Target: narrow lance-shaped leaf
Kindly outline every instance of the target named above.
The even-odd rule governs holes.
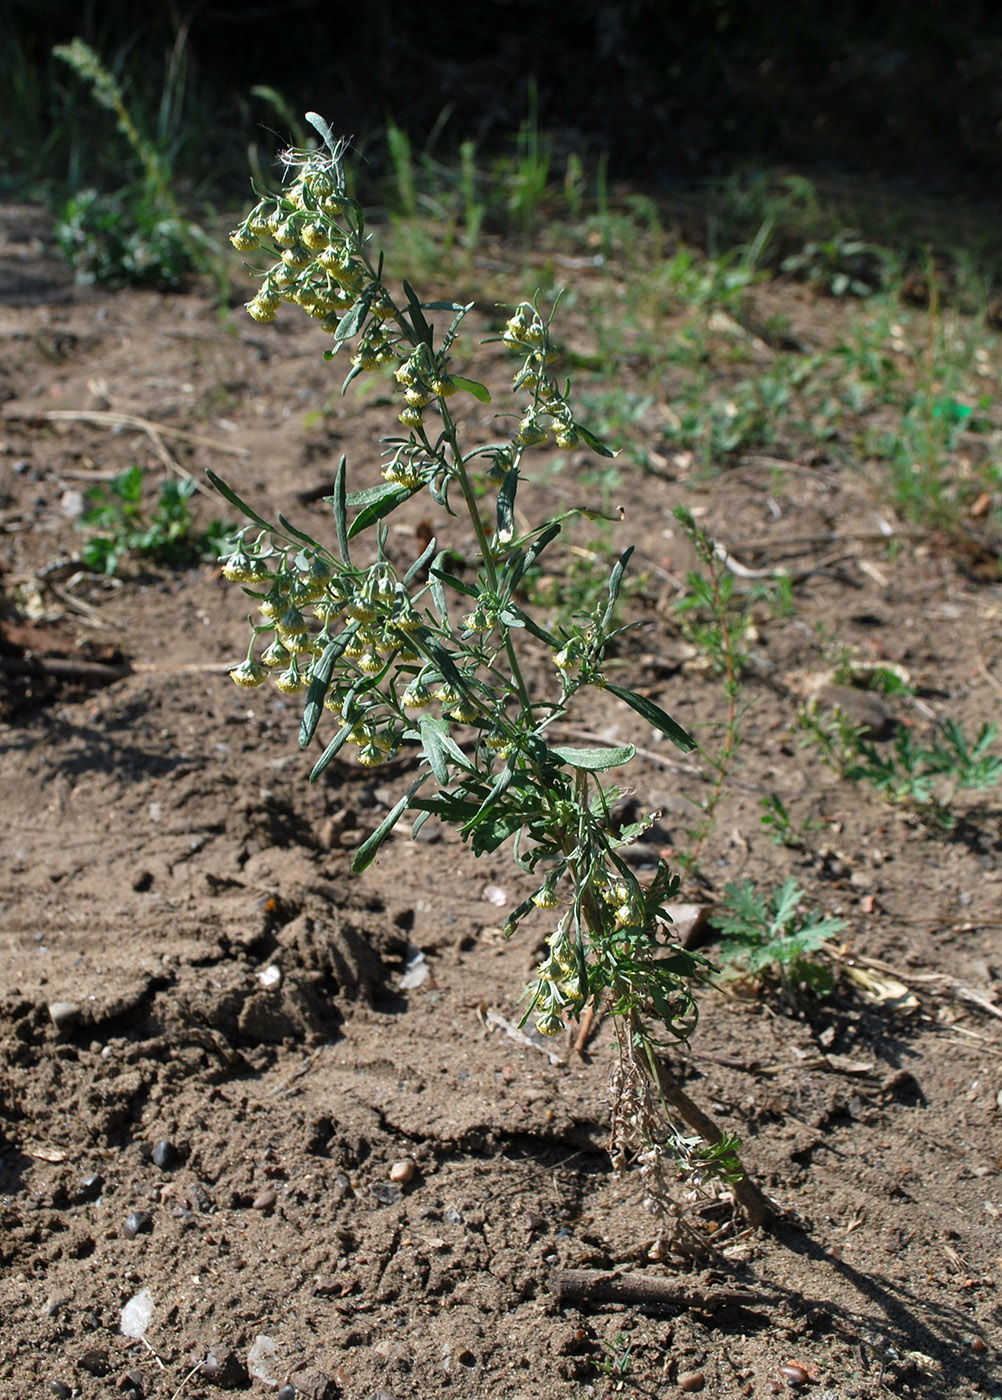
[[[325,498],[333,510],[339,550],[342,560],[346,565],[350,564],[347,528],[346,497],[346,456],[342,453],[335,477],[334,492],[332,496]]]
[[[515,932],[520,921],[536,908],[533,896],[529,896],[520,903],[506,918],[502,931],[505,938],[510,938]]]
[[[596,435],[579,423],[575,422],[574,426],[580,436],[594,453],[606,458],[614,458],[617,454],[606,446]]]
[[[344,724],[325,749],[310,773],[309,781],[313,782],[320,776],[347,741],[354,727],[355,721],[353,720]]]
[[[305,119],[316,129],[332,156],[338,156],[338,145],[330,127],[323,117],[316,112],[310,111],[305,114]]]
[[[363,871],[370,865],[378,850],[406,810],[416,792],[429,775],[421,774],[411,785],[390,811],[377,828],[358,849],[352,861],[352,870],[356,873]]]
[[[418,487],[413,488],[394,483],[388,483],[382,488],[373,488],[374,497],[359,513],[350,524],[347,534],[350,540],[376,522],[392,512],[398,505],[422,488]]]
[[[256,512],[210,469],[206,471],[207,478],[212,486],[233,506],[260,527],[274,534],[282,534],[278,527],[267,521]]]
[[[607,682],[605,689],[625,702],[653,727],[663,733],[684,752],[690,752],[697,748],[697,742],[662,709],[652,701],[636,693]]]
[[[501,614],[501,620],[508,626],[524,627],[529,633],[555,649],[560,647],[561,643],[559,639],[539,624],[529,615],[509,601]]]
[[[421,305],[411,284],[405,279],[402,284],[405,295],[407,297],[409,314],[416,338],[431,347],[433,340],[433,336],[431,327],[424,316]]]
[[[430,570],[433,577],[448,585],[455,590],[468,597],[476,598],[480,595],[477,588],[468,584],[440,568],[435,563]]]
[[[515,770],[515,761],[514,756],[510,756],[499,773],[492,788],[485,798],[478,812],[462,827],[462,833],[464,837],[477,827],[481,822],[486,819],[497,800],[507,791],[511,784]]]
[[[314,550],[319,550],[323,548],[317,540],[291,523],[284,514],[278,513],[278,522],[283,531],[290,537],[309,547]]]
[[[360,364],[357,365],[353,364],[348,371],[342,383],[341,391],[341,397],[345,397],[350,384],[358,377],[365,372]],[[323,353],[326,360],[334,360],[337,348],[337,346],[332,350],[328,350]]]
[[[442,352],[447,354],[457,335],[465,316],[473,309],[474,303],[463,305],[456,303],[433,302],[424,304],[426,309],[439,310],[452,310],[456,313],[442,340]]]
[[[465,771],[469,772],[471,768],[469,761],[450,735],[448,720],[424,713],[420,718],[419,723],[423,751],[438,782],[443,785],[448,783],[450,776],[448,765],[450,760]]]
[[[560,523],[551,522],[526,551],[516,550],[506,560],[503,576],[506,591],[509,595],[517,588],[527,568],[531,566],[542,551],[561,531]]]
[[[323,703],[329,686],[334,665],[343,653],[351,637],[358,628],[353,623],[340,636],[329,643],[313,668],[299,733],[300,748],[306,748],[312,740],[323,709]]]
[[[437,542],[433,537],[423,552],[410,566],[404,575],[402,581],[404,585],[411,583],[434,556],[437,548]]]
[[[561,525],[557,522],[551,522],[541,532],[538,536],[528,547],[519,577],[524,570],[532,567],[537,559],[545,549],[557,536],[561,530]]]
[[[612,621],[619,596],[626,567],[635,547],[629,546],[620,557],[613,569],[610,578],[608,590],[608,600],[599,630],[604,633]]]
[[[589,771],[603,771],[626,764],[635,756],[636,750],[632,744],[619,747],[582,749],[567,747],[550,747],[550,751],[559,761],[577,769]]]
[[[496,512],[497,524],[497,539],[500,544],[510,544],[515,532],[514,507],[519,478],[519,468],[515,464],[505,474],[498,492]]]
[[[367,288],[357,301],[341,318],[334,332],[334,338],[337,343],[353,338],[360,330],[368,313],[374,294],[374,288]]]
[[[423,825],[431,818],[432,812],[428,810],[420,811],[412,826],[411,833],[411,839],[415,841]]]
[[[486,386],[479,382],[460,375],[453,374],[451,377],[454,384],[457,388],[471,394],[481,403],[489,403],[491,399],[490,391]]]

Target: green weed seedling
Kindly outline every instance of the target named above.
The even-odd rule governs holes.
[[[200,558],[214,558],[228,547],[227,528],[221,521],[213,522],[203,536],[194,536],[188,502],[197,487],[192,479],[164,481],[155,505],[148,515],[142,505],[144,475],[140,466],[133,466],[112,480],[108,487],[97,485],[90,488],[86,496],[89,507],[80,518],[77,527],[91,533],[82,550],[83,561],[93,570],[113,576],[124,559],[132,557],[174,566]]]
[[[141,132],[128,107],[121,85],[86,43],[78,38],[53,50],[89,87],[96,103],[114,115],[118,132],[140,170],[140,177],[107,194],[88,188],[74,193],[62,209],[55,228],[56,243],[63,257],[75,270],[79,281],[175,288],[191,269],[212,273],[222,292],[226,280],[218,249],[204,231],[184,215],[173,192],[170,163],[163,149]]]
[[[608,448],[577,418],[566,383],[559,382],[550,315],[528,301],[514,306],[498,337],[512,357],[511,400],[496,416],[497,437],[469,442],[453,397],[490,401],[486,387],[455,372],[452,351],[472,306],[447,300],[423,302],[407,281],[395,290],[366,234],[363,208],[347,194],[342,144],[317,114],[308,114],[324,146],[288,153],[285,187],[262,198],[231,237],[238,250],[265,254],[260,287],[247,309],[257,322],[273,321],[283,301],[306,309],[329,338],[328,360],[349,355],[344,389],[361,376],[379,376],[391,392],[394,416],[382,441],[382,480],[349,492],[343,457],[330,498],[333,538],[323,544],[281,516],[268,521],[211,473],[212,483],[249,523],[223,570],[254,602],[247,658],[230,673],[236,683],[305,697],[299,744],[305,749],[328,730],[310,776],[316,781],[348,745],[367,768],[407,753],[413,766],[406,788],[354,856],[353,869],[363,871],[380,853],[392,868],[391,833],[409,812],[415,833],[431,815],[454,827],[478,856],[507,847],[533,888],[506,920],[507,935],[543,910],[551,922],[544,956],[528,991],[526,1014],[545,1035],[557,1034],[590,1004],[605,1003],[618,1030],[619,1066],[613,1115],[614,1147],[621,1159],[639,1159],[647,1195],[677,1224],[667,1181],[683,1165],[697,1180],[723,1176],[752,1220],[766,1220],[772,1207],[739,1166],[735,1142],[716,1128],[671,1075],[660,1052],[691,1032],[696,1011],[690,983],[702,960],[673,942],[666,906],[679,884],[664,862],[642,879],[623,854],[652,819],[619,830],[611,812],[621,790],[603,777],[631,761],[634,747],[576,748],[559,737],[579,695],[596,689],[688,752],[695,743],[661,706],[605,676],[605,652],[621,631],[614,616],[631,550],[621,553],[591,614],[550,630],[522,606],[521,581],[579,508],[526,527],[514,503],[533,449],[548,441],[608,456]],[[402,561],[388,550],[387,518],[417,495],[428,496],[446,521],[457,512],[476,543],[462,579],[450,570],[448,547],[433,539],[417,559]],[[493,499],[486,525],[484,488]]]
[[[721,746],[715,753],[700,745],[700,753],[709,766],[712,785],[709,794],[701,801],[699,822],[688,832],[689,846],[678,861],[685,874],[697,868],[700,852],[712,828],[715,812],[723,796],[726,780],[739,750],[743,692],[742,675],[748,659],[741,642],[751,623],[746,604],[737,605],[733,577],[727,570],[713,541],[684,506],[675,508],[674,516],[694,549],[702,569],[687,574],[687,592],[676,604],[685,633],[710,661],[721,680],[727,707]]]
[[[1002,782],[1002,756],[991,751],[999,734],[998,724],[984,723],[972,741],[952,718],[943,721],[927,742],[918,738],[911,728],[900,724],[890,745],[879,746],[864,736],[865,727],[853,726],[839,708],[824,714],[815,704],[801,711],[800,723],[809,741],[817,743],[827,763],[845,779],[871,784],[885,800],[905,807],[944,830],[951,830],[957,822],[951,806],[958,792],[986,790]]]
[[[816,993],[830,991],[832,979],[826,966],[811,957],[825,941],[845,928],[844,920],[800,912],[805,893],[791,877],[780,887],[764,895],[749,881],[727,884],[722,902],[712,916],[712,923],[725,937],[718,956],[730,975],[760,980],[765,977],[777,978],[786,988],[804,987]]]
[[[852,231],[843,231],[828,239],[809,242],[797,253],[789,256],[781,264],[781,271],[835,297],[853,296],[862,298],[873,295],[887,285],[896,269],[896,261],[888,249],[867,242]]]
[[[622,1332],[617,1332],[611,1346],[603,1345],[603,1356],[597,1367],[600,1374],[609,1379],[620,1381],[629,1376],[632,1364],[632,1355],[634,1343]]]
[[[809,817],[799,824],[795,823],[782,799],[775,793],[770,793],[759,801],[763,814],[759,819],[762,826],[770,833],[773,844],[785,846],[791,849],[802,850],[809,844],[809,837],[820,825],[816,819]]]

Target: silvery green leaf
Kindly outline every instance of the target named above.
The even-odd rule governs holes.
[[[550,752],[562,762],[572,767],[589,771],[603,771],[626,764],[635,756],[636,750],[632,744],[614,748],[598,748],[584,749],[568,747],[550,747]]]

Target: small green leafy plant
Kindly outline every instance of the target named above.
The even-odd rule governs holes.
[[[196,536],[188,503],[197,486],[193,479],[164,481],[153,509],[148,512],[143,508],[144,473],[137,464],[112,479],[108,486],[96,485],[87,490],[88,508],[78,522],[79,528],[90,533],[81,552],[87,567],[110,576],[115,574],[124,558],[134,557],[172,566],[183,564],[198,558],[213,558],[227,546],[227,527],[220,521],[213,522],[204,535]]]
[[[824,964],[810,958],[824,942],[845,928],[844,920],[836,918],[822,918],[816,913],[805,915],[801,910],[805,892],[792,877],[777,889],[763,895],[749,880],[726,885],[724,898],[712,918],[712,924],[725,936],[718,956],[730,975],[760,980],[771,976],[787,987],[805,987],[818,994],[830,990],[831,976]]]
[[[725,784],[740,747],[743,687],[742,674],[748,659],[741,642],[752,624],[747,602],[736,599],[734,578],[725,568],[724,555],[686,507],[677,507],[674,515],[696,553],[701,568],[687,573],[687,591],[675,605],[684,632],[708,659],[721,680],[727,707],[720,747],[714,752],[701,745],[699,751],[710,767],[712,789],[700,804],[700,819],[688,833],[690,845],[679,861],[686,874],[697,867],[701,850],[712,829],[715,812],[724,794]]]
[[[843,231],[830,238],[806,243],[800,251],[785,258],[781,264],[781,271],[835,297],[869,297],[886,285],[894,260],[889,250],[867,242],[853,231]]]
[[[920,739],[909,726],[899,725],[889,746],[881,746],[864,737],[865,727],[854,726],[840,709],[824,713],[815,704],[800,713],[800,723],[810,741],[817,743],[827,763],[844,777],[854,781],[870,783],[886,800],[906,807],[947,831],[957,823],[951,806],[957,792],[985,790],[1002,782],[1002,755],[991,752],[1000,731],[996,723],[983,723],[973,741],[953,718],[944,720],[928,741]]]
[[[114,115],[117,129],[140,169],[139,177],[106,194],[91,188],[75,191],[62,208],[55,227],[56,244],[65,260],[75,269],[79,281],[115,285],[145,285],[169,288],[178,286],[187,272],[198,270],[212,272],[221,284],[224,279],[218,251],[206,233],[184,215],[172,190],[170,165],[162,151],[139,130],[126,102],[121,85],[82,38],[53,50],[90,88],[96,103]]]
[[[369,243],[362,207],[347,194],[343,147],[319,115],[307,114],[324,141],[318,150],[289,152],[286,186],[260,200],[231,238],[238,250],[271,254],[248,313],[259,322],[272,321],[283,301],[304,308],[331,340],[328,359],[350,351],[344,389],[362,375],[383,375],[396,397],[396,419],[383,442],[382,481],[349,492],[343,457],[330,498],[333,540],[324,544],[283,517],[268,521],[210,472],[212,483],[250,522],[223,569],[254,601],[247,658],[230,673],[241,687],[273,683],[283,695],[304,694],[301,747],[331,726],[310,778],[317,779],[347,745],[368,768],[408,754],[413,777],[352,862],[358,872],[370,865],[407,812],[416,832],[431,815],[454,827],[478,856],[511,844],[513,859],[535,887],[506,920],[507,935],[543,910],[553,921],[524,1013],[545,1035],[557,1034],[590,1004],[606,1003],[619,1031],[619,1069],[613,1121],[617,1154],[641,1160],[648,1195],[672,1218],[665,1165],[683,1163],[695,1174],[724,1176],[752,1219],[767,1219],[770,1205],[740,1169],[735,1146],[683,1092],[660,1057],[663,1045],[688,1036],[696,1018],[690,983],[702,960],[673,942],[666,905],[679,883],[663,861],[644,881],[623,853],[650,825],[650,818],[619,830],[611,813],[621,791],[602,777],[631,761],[634,746],[581,749],[560,740],[579,694],[593,689],[619,701],[685,751],[695,747],[692,738],[655,702],[606,678],[605,652],[622,630],[614,618],[631,549],[622,552],[590,614],[549,631],[519,601],[522,582],[577,509],[526,527],[514,504],[531,452],[546,442],[611,454],[574,413],[568,382],[559,382],[551,314],[524,300],[513,308],[498,338],[512,355],[512,408],[496,415],[498,437],[468,444],[454,396],[490,401],[488,388],[453,371],[451,351],[472,305],[421,300],[406,280],[395,293]],[[453,569],[454,553],[433,539],[418,557],[405,563],[389,552],[386,518],[425,492],[447,517],[459,512],[477,545],[462,578]],[[698,1139],[682,1132],[679,1119],[696,1128]],[[485,489],[494,499],[485,524]]]
[[[597,1367],[599,1373],[610,1380],[621,1381],[630,1374],[634,1344],[623,1332],[616,1332],[612,1345],[603,1345],[603,1356]]]
[[[786,806],[778,794],[772,792],[760,800],[762,815],[759,819],[760,823],[770,834],[775,845],[781,845],[793,849],[803,849],[808,843],[809,836],[818,826],[817,820],[809,817],[799,824],[795,822]]]

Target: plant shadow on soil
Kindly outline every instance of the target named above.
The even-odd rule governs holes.
[[[818,667],[817,623],[862,649],[875,637],[975,727],[998,703],[973,666],[1000,595],[921,542],[871,569],[874,502],[863,475],[806,466],[764,489],[756,465],[739,460],[697,485],[707,522],[739,551],[742,536],[842,536],[851,577],[822,567],[799,594],[797,615],[761,624],[762,671],[751,673],[739,781],[729,784],[701,864],[714,891],[751,873],[812,880],[811,897],[845,918],[848,950],[891,968],[915,997],[909,1010],[842,993],[811,1007],[709,989],[691,1051],[677,1057],[785,1213],[773,1232],[747,1233],[722,1204],[691,1218],[706,1240],[703,1258],[651,1259],[656,1230],[635,1174],[614,1175],[604,1154],[615,1046],[604,1021],[581,1058],[564,1044],[511,1038],[532,949],[502,940],[499,894],[511,908],[525,893],[502,853],[479,862],[434,823],[414,842],[396,836],[364,877],[349,874],[350,853],[396,800],[399,774],[371,775],[340,759],[314,788],[304,785],[311,757],[295,753],[296,709],[276,695],[236,693],[219,666],[244,655],[246,601],[203,568],[158,587],[75,585],[88,608],[52,624],[54,655],[84,657],[101,622],[137,668],[103,688],[78,680],[15,696],[1,744],[4,978],[0,992],[0,1239],[4,1393],[41,1395],[52,1380],[92,1397],[132,1391],[154,1400],[203,1400],[248,1384],[249,1351],[260,1335],[274,1343],[273,1378],[304,1396],[506,1396],[542,1400],[612,1392],[604,1366],[620,1335],[631,1348],[624,1393],[674,1395],[695,1374],[714,1397],[770,1394],[785,1363],[806,1367],[815,1395],[990,1395],[1002,1329],[997,1295],[1002,1241],[999,1017],[956,993],[971,988],[993,1007],[1001,974],[998,804],[969,805],[947,841],[843,783],[794,748],[799,672]],[[330,478],[334,457],[369,460],[373,406],[336,405],[309,326],[284,330],[284,355],[261,359],[258,330],[222,333],[208,297],[70,289],[3,301],[0,322],[7,460],[27,464],[3,481],[4,592],[80,543],[60,503],[85,473],[159,467],[143,435],[37,417],[50,407],[87,408],[97,373],[121,410],[223,442],[230,429],[198,418],[187,384],[242,380],[242,396],[225,411],[252,455],[229,473],[247,495],[287,512]],[[642,626],[626,663],[681,722],[720,711],[714,679],[694,661],[655,583],[631,603]],[[630,774],[642,807],[662,810],[660,837],[685,829],[685,782],[633,714],[595,710],[581,727],[643,750]],[[640,561],[678,580],[690,565],[670,525],[685,482],[641,473],[619,483]],[[562,1269],[681,1282],[705,1299],[738,1285],[753,1301],[706,1304],[567,1301],[551,1285]],[[762,795],[823,819],[823,838],[805,854],[774,847],[758,823]],[[783,288],[763,290],[760,320],[779,312],[821,336],[835,309]],[[121,1308],[144,1287],[155,1301],[146,1346],[120,1334]],[[220,464],[211,446],[178,438],[178,456],[193,474]],[[308,437],[311,412],[329,425],[330,459]],[[400,987],[416,950],[424,955],[425,980]],[[553,509],[545,485],[526,504]]]

